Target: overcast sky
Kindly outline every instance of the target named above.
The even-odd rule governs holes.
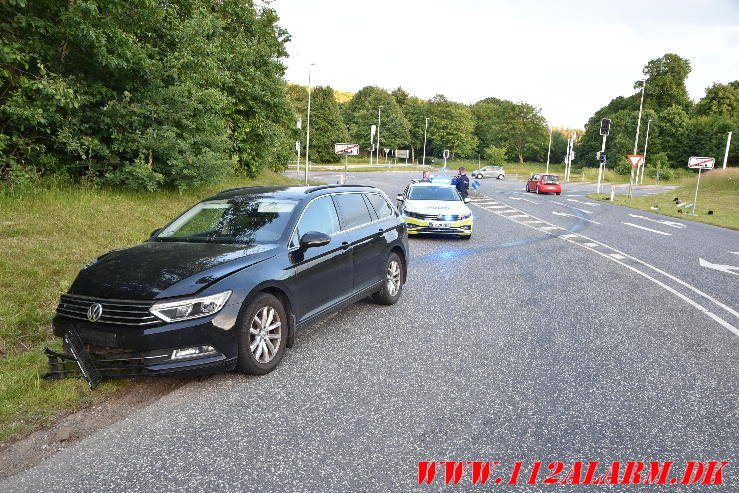
[[[691,97],[698,101],[713,82],[725,83],[739,79],[739,0],[688,0],[670,1],[650,0],[580,1],[514,0],[506,1],[461,0],[445,1],[423,0],[275,0],[272,4],[281,18],[280,24],[291,33],[286,80],[306,85],[309,63],[317,64],[312,70],[312,85],[331,85],[335,90],[355,92],[367,85],[376,85],[390,90],[400,85],[411,94],[427,100],[440,92],[455,101],[469,104],[489,96],[532,104],[540,108],[551,125],[582,128],[590,116],[616,96],[633,94],[633,82],[640,79],[645,63],[670,51],[690,60],[693,69],[686,83]]]

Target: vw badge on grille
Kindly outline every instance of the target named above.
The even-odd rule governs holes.
[[[96,322],[101,317],[103,310],[103,306],[99,303],[94,303],[88,308],[87,315],[88,320],[92,322]]]

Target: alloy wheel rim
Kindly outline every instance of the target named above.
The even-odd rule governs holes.
[[[399,290],[401,283],[401,271],[399,262],[397,260],[393,260],[388,264],[386,280],[388,292],[391,296],[395,296]]]
[[[250,326],[250,349],[256,361],[263,364],[267,363],[273,359],[277,353],[280,347],[282,337],[282,325],[279,315],[273,306],[265,306],[257,311],[252,320]]]

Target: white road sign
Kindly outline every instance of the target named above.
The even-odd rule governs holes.
[[[405,159],[409,158],[410,151],[408,150],[397,149],[395,152],[395,156],[400,159]]]
[[[344,155],[358,155],[359,149],[359,144],[337,143],[335,145],[335,154]]]
[[[698,169],[713,169],[715,164],[715,159],[710,157],[690,157],[688,165],[689,168]]]

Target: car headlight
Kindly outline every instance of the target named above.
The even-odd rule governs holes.
[[[218,312],[225,304],[228,300],[232,292],[230,290],[218,294],[202,297],[155,303],[149,310],[155,316],[166,322],[171,322],[187,320],[211,315]]]

